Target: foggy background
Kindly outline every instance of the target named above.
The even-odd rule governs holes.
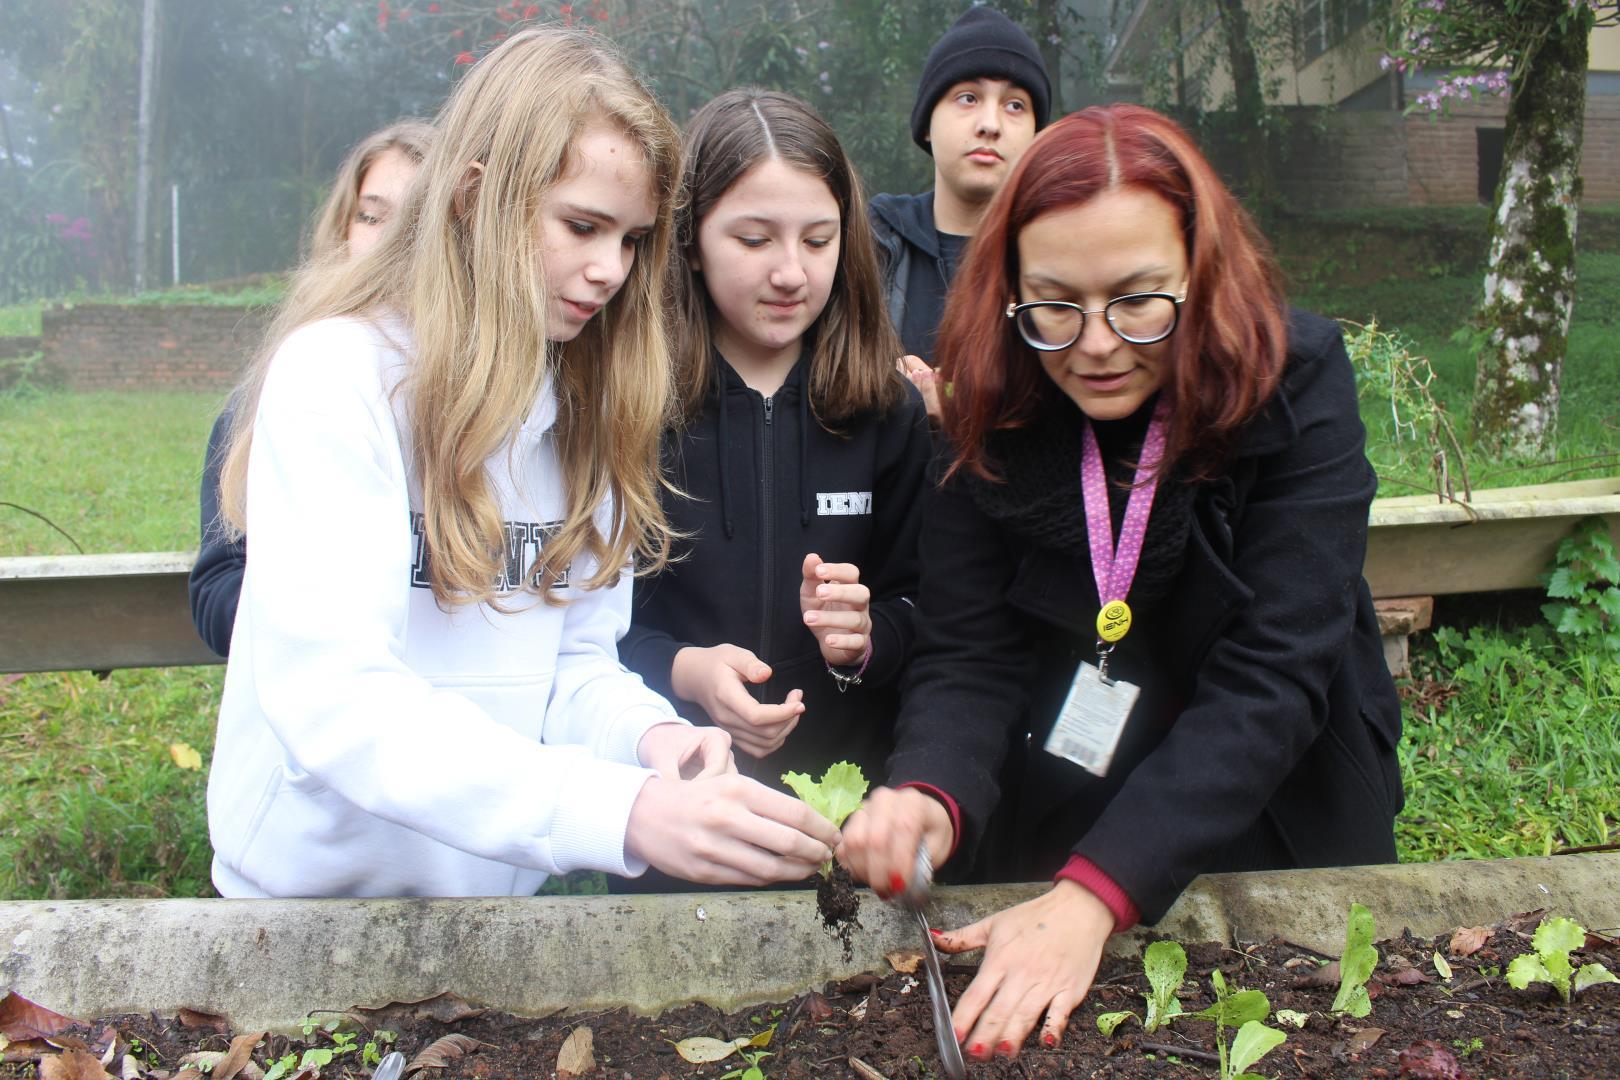
[[[432,116],[459,74],[501,34],[538,20],[587,24],[617,39],[679,121],[721,90],[750,82],[784,90],[808,99],[831,120],[872,191],[919,191],[931,183],[931,160],[911,143],[907,127],[918,75],[929,46],[967,6],[962,0],[595,0],[537,3],[393,0],[164,0],[155,5],[147,249],[142,278],[148,288],[170,284],[176,219],[181,282],[220,281],[285,269],[296,262],[307,226],[345,152],[365,134],[401,116]],[[133,285],[144,3],[138,0],[3,0],[0,20],[0,303],[83,290],[121,290]],[[1041,44],[1055,77],[1053,115],[1107,97],[1098,86],[1110,1],[1009,0],[994,5],[1022,23]]]

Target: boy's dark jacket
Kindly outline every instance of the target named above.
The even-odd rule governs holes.
[[[951,279],[939,249],[933,213],[934,192],[930,191],[920,194],[879,194],[871,200],[868,214],[878,246],[884,293],[891,321],[898,333],[904,334],[910,312],[912,325],[938,328]],[[931,266],[938,277],[938,289],[924,296],[909,295],[913,266],[920,263]],[[933,363],[933,336],[931,332],[925,341],[922,337],[902,338],[907,352]],[[927,311],[913,310],[919,305],[926,306]]]
[[[738,768],[775,786],[784,770],[820,773],[840,759],[855,762],[875,781],[890,747],[898,678],[913,639],[912,615],[917,573],[916,548],[931,443],[923,404],[912,387],[887,417],[863,414],[829,432],[812,415],[804,394],[808,359],[802,358],[769,401],[753,390],[716,353],[717,382],[696,418],[664,439],[664,456],[673,482],[689,499],[665,494],[664,507],[673,527],[690,539],[676,542],[675,559],[657,577],[636,579],[633,625],[620,644],[621,660],[696,722],[707,722],[701,707],[675,700],[670,684],[671,663],[680,647],[730,643],[750,650],[772,667],[772,679],[752,689],[759,700],[779,704],[794,687],[803,691],[806,711],[782,748],[762,762],[738,751]],[[855,562],[872,593],[873,653],[860,684],[840,694],[802,617],[798,599],[803,558],[812,551],[828,562]]]
[[[1158,603],[1143,605],[1112,660],[1112,674],[1143,689],[1106,780],[1042,750],[1079,660],[1095,661],[1097,599],[1079,504],[1079,455],[1058,438],[1036,439],[1027,459],[1075,477],[1071,497],[1054,499],[1051,513],[1079,543],[1042,544],[1007,521],[1041,496],[1003,498],[959,474],[934,496],[923,531],[917,643],[887,782],[925,781],[954,796],[963,814],[962,845],[952,863],[971,862],[981,843],[992,873],[1024,879],[1054,874],[1073,852],[1093,862],[1132,898],[1145,922],[1156,921],[1196,874],[1216,870],[1393,862],[1393,819],[1404,801],[1396,753],[1402,723],[1363,572],[1368,507],[1377,483],[1366,457],[1352,370],[1335,323],[1296,311],[1291,318],[1287,366],[1279,393],[1240,434],[1234,458],[1216,479],[1183,489],[1184,554]],[[1155,526],[1150,522],[1142,563],[1147,564]],[[985,508],[1004,498],[1006,515]]]

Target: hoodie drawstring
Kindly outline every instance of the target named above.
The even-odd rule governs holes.
[[[808,472],[808,433],[811,417],[808,400],[810,389],[807,371],[800,389],[799,418],[800,423],[798,453],[800,512],[801,528],[808,528],[811,519],[810,500],[810,482]]]
[[[722,523],[724,538],[730,541],[734,536],[735,530],[731,507],[729,462],[728,405],[722,365],[717,363],[714,367],[714,379],[717,398],[717,447]]]

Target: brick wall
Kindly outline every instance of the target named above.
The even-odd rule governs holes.
[[[260,345],[270,314],[269,309],[205,306],[85,305],[46,310],[42,316],[42,375],[75,390],[156,389],[223,391],[233,386],[244,363]]]
[[[1349,111],[1306,114],[1302,109],[1290,127],[1285,156],[1279,164],[1277,175],[1284,199],[1295,210],[1314,210],[1356,206],[1404,205],[1409,199],[1405,135],[1402,116],[1394,111]]]
[[[1494,99],[1454,106],[1449,116],[1434,118],[1419,112],[1404,116],[1392,110],[1293,110],[1285,154],[1276,172],[1283,195],[1290,207],[1300,211],[1387,205],[1471,205],[1479,203],[1479,128],[1504,128],[1507,103]],[[1594,94],[1588,97],[1583,136],[1582,171],[1586,203],[1620,202],[1620,94]]]

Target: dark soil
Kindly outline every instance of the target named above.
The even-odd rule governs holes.
[[[858,917],[860,898],[849,872],[843,865],[835,862],[832,874],[828,878],[816,874],[817,909],[826,928],[841,941],[844,959],[849,960],[853,955],[853,932],[860,927]]]
[[[1265,990],[1273,1007],[1310,1014],[1302,1030],[1268,1019],[1289,1037],[1254,1070],[1270,1077],[1610,1078],[1620,1074],[1620,985],[1595,985],[1564,1006],[1545,986],[1513,991],[1500,975],[1513,957],[1527,950],[1536,919],[1519,917],[1498,926],[1471,956],[1451,954],[1452,934],[1424,941],[1407,936],[1381,943],[1370,1017],[1357,1021],[1328,1015],[1336,985],[1308,985],[1323,957],[1284,942],[1238,947],[1210,944],[1191,947],[1182,1005],[1190,1013],[1211,1003],[1209,973],[1218,967],[1236,988]],[[563,1039],[582,1026],[593,1032],[595,1077],[629,1080],[718,1076],[748,1066],[739,1054],[714,1064],[689,1065],[671,1044],[696,1035],[730,1040],[775,1029],[759,1068],[772,1080],[818,1077],[934,1078],[940,1075],[922,977],[894,972],[884,978],[864,976],[794,1000],[728,1014],[694,1004],[649,1020],[620,1011],[529,1019],[478,1012],[449,997],[354,1018],[399,1032],[397,1047],[411,1059],[448,1034],[468,1036],[482,1044],[411,1077],[544,1080],[555,1075]],[[1186,1077],[1215,1076],[1213,1024],[1182,1019],[1148,1037],[1131,1022],[1106,1039],[1094,1024],[1099,1012],[1128,1009],[1141,1014],[1145,983],[1139,962],[1108,961],[1060,1046],[1050,1050],[1028,1042],[1017,1059],[968,1064],[972,1078]],[[229,1035],[190,1028],[173,1018],[123,1017],[111,1021],[123,1038],[137,1037],[169,1070],[186,1052],[227,1048]],[[1598,961],[1620,972],[1620,946],[1593,935],[1578,962]],[[369,1077],[352,1052],[322,1070],[325,1077]],[[276,1037],[252,1055],[261,1065],[306,1044]],[[972,968],[947,965],[953,1000],[966,987]],[[34,1077],[31,1060],[0,1067],[0,1077]],[[1439,979],[1431,957],[1437,951],[1450,957],[1451,980]],[[105,1027],[78,1033],[95,1047],[105,1044]],[[319,1032],[307,1045],[332,1046]]]

